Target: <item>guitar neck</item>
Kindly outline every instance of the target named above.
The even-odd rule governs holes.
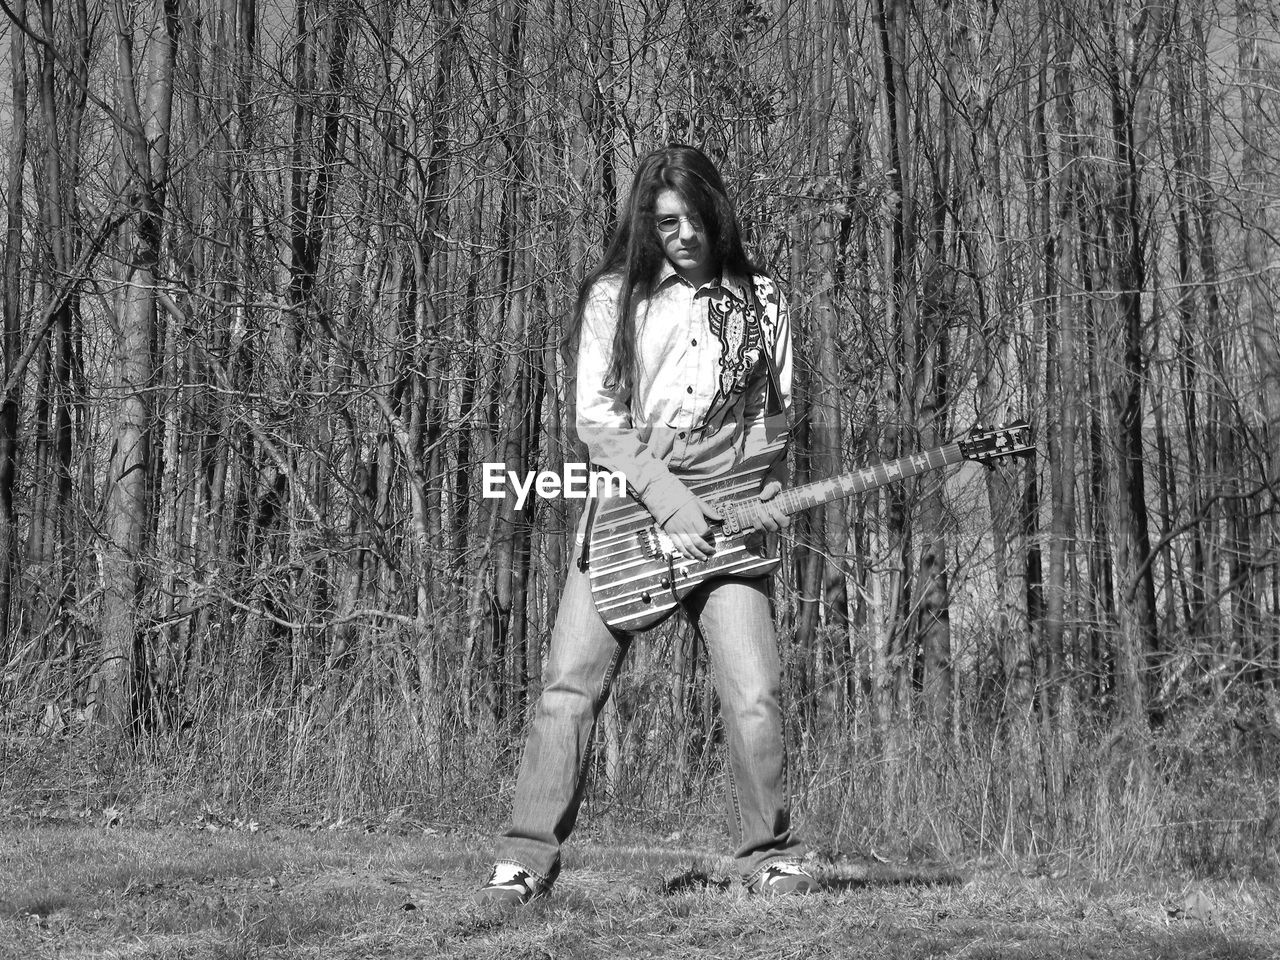
[[[965,460],[959,443],[954,442],[943,446],[872,466],[853,471],[828,479],[785,490],[777,498],[777,502],[788,515],[834,500],[849,497],[904,479]]]

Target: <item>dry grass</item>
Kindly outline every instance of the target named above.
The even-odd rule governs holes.
[[[1179,877],[1135,877],[1107,880],[1049,865],[927,865],[825,860],[816,864],[828,886],[821,896],[771,901],[691,881],[668,895],[665,880],[723,876],[725,863],[712,852],[717,837],[686,837],[653,846],[643,836],[585,836],[570,847],[562,880],[553,899],[513,914],[478,910],[467,899],[488,865],[489,842],[477,833],[442,833],[400,819],[371,833],[369,825],[328,829],[258,828],[185,815],[175,822],[110,826],[99,814],[97,824],[11,821],[0,834],[0,958],[23,958],[363,958],[367,957],[570,958],[619,957],[770,958],[1110,958],[1259,960],[1280,956],[1280,887],[1256,881],[1189,883]]]
[[[1052,858],[1105,877],[1158,867],[1199,875],[1276,879],[1280,862],[1280,779],[1274,759],[1279,729],[1249,690],[1203,704],[1188,700],[1159,730],[1130,735],[1080,706],[1053,722],[1039,717],[1020,746],[1007,715],[973,688],[960,691],[961,719],[947,735],[907,719],[882,732],[865,699],[846,711],[812,713],[793,703],[786,719],[794,807],[806,835],[828,852],[875,850],[893,859]],[[505,816],[528,715],[498,722],[477,703],[467,722],[446,703],[336,682],[326,700],[285,689],[257,690],[234,663],[191,709],[189,723],[150,731],[123,744],[101,743],[96,731],[59,706],[74,697],[50,684],[39,696],[8,675],[0,680],[0,818],[9,805],[26,814],[49,807],[126,808],[164,821],[172,810],[212,805],[280,822],[347,817],[400,808],[424,811],[440,824],[491,823]],[[623,821],[664,837],[718,817],[726,779],[723,735],[713,716],[674,710],[668,663],[653,656],[618,678],[614,738],[599,737],[586,800],[601,822]]]

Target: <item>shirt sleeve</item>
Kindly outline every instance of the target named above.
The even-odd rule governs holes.
[[[769,375],[767,365],[763,357],[756,369],[746,395],[744,414],[743,459],[762,453],[785,437],[791,413],[791,397],[793,365],[791,329],[787,302],[779,288],[770,281],[765,281],[756,290],[762,309],[761,326],[765,341],[764,350],[772,351],[783,410],[781,414],[773,417],[767,416],[769,388]],[[786,453],[788,444],[784,443],[778,454],[778,459],[768,477],[785,483],[787,478]]]
[[[576,418],[579,437],[586,446],[594,464],[608,470],[621,472],[634,492],[660,525],[696,497],[649,448],[634,425],[627,396],[622,385],[606,386],[617,322],[616,285],[598,283],[587,297],[579,340],[576,387]]]

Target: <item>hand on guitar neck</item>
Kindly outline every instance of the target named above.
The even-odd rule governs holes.
[[[773,480],[768,482],[760,492],[759,497],[760,505],[756,507],[755,526],[770,532],[777,532],[786,528],[790,525],[790,516],[775,499],[782,490],[781,481]]]

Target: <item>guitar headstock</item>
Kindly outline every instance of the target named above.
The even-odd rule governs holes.
[[[1029,456],[1034,453],[1035,447],[1031,437],[1030,425],[1025,421],[1020,420],[1012,423],[986,428],[975,428],[964,438],[958,441],[963,458],[984,463],[989,463],[998,458],[1009,456]]]

